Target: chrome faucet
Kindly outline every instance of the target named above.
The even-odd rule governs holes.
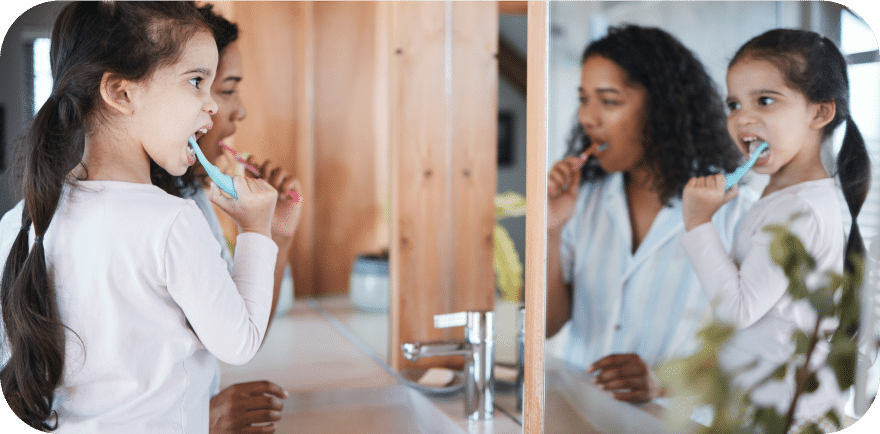
[[[461,341],[440,341],[407,343],[401,344],[405,359],[412,361],[425,357],[461,355],[465,357],[465,414],[471,420],[489,420],[493,418],[494,408],[494,312],[463,312],[434,315],[434,328],[444,328],[465,326],[465,339]]]

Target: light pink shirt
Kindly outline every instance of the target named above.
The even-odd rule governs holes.
[[[792,356],[794,349],[792,333],[798,329],[811,334],[815,326],[816,314],[806,300],[794,301],[788,293],[788,280],[780,267],[770,257],[771,234],[763,229],[768,225],[789,223],[790,230],[801,239],[807,252],[816,259],[816,272],[807,277],[807,287],[813,291],[824,283],[824,272],[831,271],[838,273],[842,272],[845,244],[843,223],[833,177],[798,184],[770,194],[757,201],[745,216],[729,256],[712,224],[705,224],[697,227],[681,236],[682,244],[695,269],[717,319],[733,324],[739,329],[720,355],[726,369],[735,369],[757,360],[759,365],[737,378],[741,385],[750,387]],[[818,392],[800,397],[797,417],[807,417],[824,414],[828,409],[841,407],[845,400],[830,369],[824,368],[818,373],[821,386]],[[786,411],[793,394],[792,374],[783,382],[772,382],[755,390],[752,400],[763,405],[775,404],[779,411]],[[827,342],[820,341],[814,353],[814,367],[824,362],[828,352]],[[836,322],[826,319],[821,326],[821,330],[834,330]],[[801,216],[790,220],[796,213]]]
[[[67,189],[44,238],[48,268],[55,282],[62,322],[68,327],[63,379],[55,398],[60,432],[181,433],[208,432],[209,386],[214,375],[215,357],[227,363],[242,364],[250,360],[259,348],[268,323],[277,247],[270,238],[249,232],[238,236],[232,276],[220,254],[221,247],[212,234],[202,213],[193,201],[174,197],[151,185],[108,181],[77,182],[83,189]],[[12,243],[19,232],[22,207],[20,203],[0,220],[0,249],[4,263]]]

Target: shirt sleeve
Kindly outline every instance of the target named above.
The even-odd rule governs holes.
[[[771,258],[769,250],[772,235],[762,229],[770,224],[785,224],[792,214],[805,211],[804,203],[795,199],[780,201],[752,233],[739,233],[737,237],[749,237],[749,248],[738,265],[728,254],[715,227],[710,223],[703,224],[683,234],[681,241],[686,253],[694,267],[701,285],[718,318],[732,323],[741,328],[752,325],[767,313],[787,291],[789,282],[783,271]],[[814,215],[810,211],[792,222],[790,229],[808,245],[813,245],[812,239],[818,236],[818,226]]]
[[[253,233],[242,233],[237,238],[237,247],[231,277],[226,263],[220,256],[220,245],[214,237],[195,203],[189,201],[171,226],[166,244],[165,265],[168,292],[181,308],[194,331],[204,346],[219,359],[229,364],[242,364],[248,361],[255,355],[261,344],[267,327],[273,291],[274,268],[278,249],[275,243],[268,237]]]

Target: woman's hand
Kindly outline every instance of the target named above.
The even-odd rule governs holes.
[[[652,400],[662,394],[653,372],[638,354],[612,354],[597,361],[588,368],[589,373],[599,372],[593,379],[593,382],[603,389],[613,391],[614,399],[630,402],[644,402]]]
[[[683,218],[686,230],[689,231],[698,226],[711,221],[712,217],[720,207],[737,196],[738,188],[735,184],[731,189],[725,192],[726,182],[724,175],[717,174],[704,177],[694,177],[689,180],[683,191],[682,204]]]
[[[268,160],[260,164],[256,164],[252,156],[248,156],[246,162],[258,170],[261,178],[267,181],[279,193],[271,226],[272,238],[279,244],[291,242],[299,221],[302,209],[302,201],[301,186],[298,180],[289,175],[280,167],[273,164]],[[298,196],[297,202],[286,193],[291,190],[295,191]]]
[[[552,230],[561,228],[572,216],[577,199],[580,181],[580,169],[585,161],[582,157],[570,156],[558,162],[553,166],[548,174],[548,209],[547,213],[548,219],[548,229]]]
[[[268,381],[257,381],[235,384],[223,390],[210,400],[209,434],[232,434],[271,433],[275,432],[274,422],[280,421],[283,408],[283,399],[287,398],[287,393],[278,385]]]

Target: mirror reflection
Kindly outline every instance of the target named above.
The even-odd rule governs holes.
[[[195,200],[208,223],[226,268],[242,250],[240,224],[210,199],[210,165],[226,174],[264,178],[279,194],[269,234],[279,249],[275,259],[270,323],[261,347],[252,359],[241,365],[220,363],[210,389],[209,432],[236,432],[257,426],[282,432],[461,432],[476,422],[501,432],[521,431],[517,402],[517,315],[522,303],[522,264],[524,257],[526,4],[431,2],[400,4],[372,2],[225,2],[202,9],[218,49],[218,65],[211,84],[211,121],[193,135],[206,160],[180,180],[154,168],[153,182],[173,194]],[[66,3],[39,5],[20,17],[3,46],[3,94],[6,155],[11,155],[14,140],[54,90],[49,64],[49,38],[53,22]],[[437,315],[478,312],[493,318],[482,341],[443,357],[406,361],[400,344],[441,339],[459,342],[470,325],[459,324],[447,330],[434,325]],[[473,392],[466,367],[482,344],[483,374],[482,390]],[[20,192],[6,188],[0,197],[5,213],[20,201]],[[485,414],[473,418],[467,411],[471,396],[492,397],[481,402]],[[24,54],[8,47],[16,37],[26,41]],[[10,169],[2,173],[12,186]]]
[[[856,279],[829,284],[820,274],[864,269],[844,257],[870,252],[878,233],[878,186],[866,187],[870,173],[877,173],[880,141],[873,118],[878,111],[877,72],[880,58],[863,21],[843,6],[816,2],[692,2],[684,3],[554,2],[551,6],[548,166],[547,384],[547,428],[559,429],[580,423],[601,432],[646,432],[629,417],[663,420],[665,415],[687,415],[650,430],[678,432],[739,426],[796,432],[813,427],[829,433],[856,421],[877,392],[875,303],[870,292],[856,289]],[[730,413],[738,397],[726,391],[731,383],[742,389],[758,413]],[[811,275],[793,274],[795,260],[809,255],[816,271]],[[596,410],[622,404],[615,419]],[[824,307],[849,297],[863,304],[843,302],[833,310]]]

